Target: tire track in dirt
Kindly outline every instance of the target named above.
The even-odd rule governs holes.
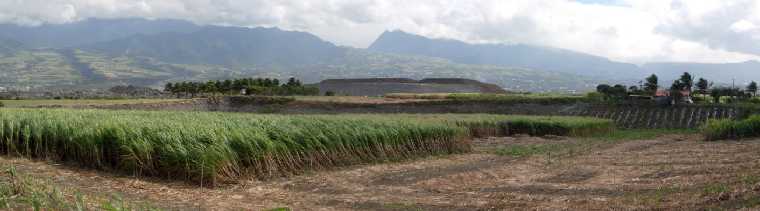
[[[440,166],[427,167],[427,168],[385,173],[377,176],[371,179],[371,185],[380,185],[403,186],[413,184],[418,182],[436,178],[440,178],[456,174],[471,172],[481,171],[500,166],[505,166],[517,159],[506,157],[495,157],[488,159],[475,161],[470,163],[460,164],[440,167]]]

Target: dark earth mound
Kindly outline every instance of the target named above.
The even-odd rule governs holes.
[[[359,96],[380,96],[391,93],[505,93],[507,92],[497,85],[484,83],[474,80],[455,78],[433,78],[418,80],[403,78],[365,78],[361,79],[331,79],[322,81],[318,85],[323,95],[327,91],[340,95]]]

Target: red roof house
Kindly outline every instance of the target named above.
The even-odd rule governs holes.
[[[669,97],[671,92],[669,90],[660,89],[656,91],[655,96],[658,97]],[[689,97],[690,95],[690,91],[684,90],[682,91],[681,92],[681,96],[685,97]]]

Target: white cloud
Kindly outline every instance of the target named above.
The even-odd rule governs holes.
[[[70,4],[66,4],[63,8],[60,15],[62,20],[66,22],[69,22],[74,20],[77,16],[77,12],[76,7]]]
[[[755,24],[749,21],[745,20],[740,20],[731,25],[731,27],[730,27],[734,32],[739,33],[745,32],[756,29],[757,27]]]
[[[675,0],[618,0],[612,5],[579,3],[571,0],[412,0],[150,0],[0,0],[0,21],[29,25],[45,23],[64,23],[92,17],[110,18],[129,17],[168,18],[189,20],[197,23],[242,26],[277,26],[287,29],[311,32],[338,44],[365,48],[385,29],[399,29],[432,37],[459,39],[471,42],[506,43],[524,43],[564,48],[607,57],[617,60],[639,63],[651,61],[676,61],[727,62],[758,58],[760,54],[760,5],[753,0],[705,0],[697,1]]]
[[[760,55],[760,31],[756,26],[760,21],[760,3],[754,0],[738,0],[728,1],[724,0],[682,1],[673,0],[669,4],[669,9],[661,16],[661,23],[656,27],[657,32],[676,39],[698,43],[712,49],[755,55]]]

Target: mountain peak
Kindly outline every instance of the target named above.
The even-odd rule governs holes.
[[[410,36],[421,37],[420,35],[409,33],[400,29],[395,29],[393,30],[387,30],[383,32],[380,36]]]
[[[377,51],[407,51],[412,49],[405,49],[409,48],[420,47],[413,45],[417,43],[422,43],[427,42],[428,38],[415,34],[408,33],[404,31],[396,29],[398,30],[387,30],[381,34],[369,48],[370,50]],[[397,49],[399,48],[405,48],[403,49]]]

